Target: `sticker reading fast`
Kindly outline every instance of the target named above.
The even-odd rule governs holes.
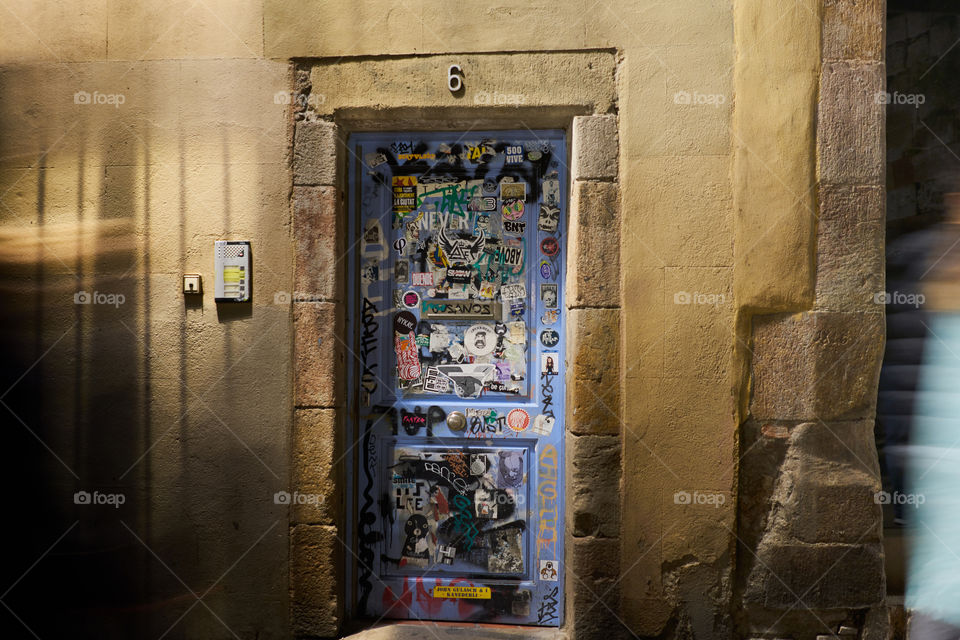
[[[452,598],[475,599],[491,599],[491,591],[489,587],[461,586],[434,586],[432,594],[432,598]]]

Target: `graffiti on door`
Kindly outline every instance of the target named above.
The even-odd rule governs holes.
[[[563,617],[563,410],[564,326],[563,301],[566,157],[565,138],[560,131],[358,134],[350,137],[349,209],[353,260],[351,322],[355,348],[349,371],[357,422],[353,427],[353,496],[350,529],[355,551],[348,570],[356,585],[350,613],[359,616],[560,625]]]

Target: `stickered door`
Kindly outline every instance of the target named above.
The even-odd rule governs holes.
[[[354,617],[448,620],[558,626],[563,618],[563,307],[567,164],[564,134],[559,131],[471,132],[354,134],[349,141],[349,215],[352,245],[351,310],[354,355],[350,367],[353,410],[351,532],[354,554],[347,566]]]

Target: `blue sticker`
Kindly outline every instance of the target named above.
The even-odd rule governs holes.
[[[543,260],[540,264],[540,273],[541,277],[548,280],[552,280],[552,270],[551,265],[549,261]]]

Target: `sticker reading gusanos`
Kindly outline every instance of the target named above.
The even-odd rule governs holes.
[[[473,599],[491,599],[491,591],[489,587],[459,586],[434,586],[432,593],[433,598],[450,598]]]

